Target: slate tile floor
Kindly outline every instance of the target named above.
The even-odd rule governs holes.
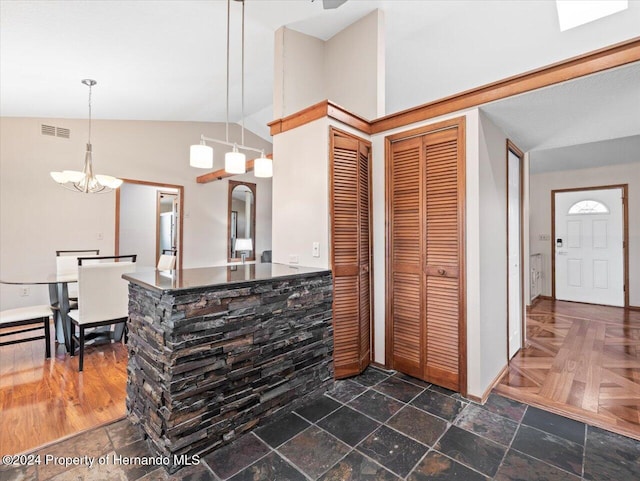
[[[370,367],[362,376],[338,382],[328,394],[204,457],[200,464],[184,468],[174,475],[168,475],[162,467],[113,465],[89,468],[85,466],[65,467],[51,464],[26,467],[0,466],[0,479],[46,481],[88,480],[153,481],[284,481],[288,480],[355,481],[492,480],[503,481],[623,481],[640,480],[640,442],[574,421],[492,394],[482,407],[452,392],[397,373],[392,375]],[[69,456],[152,456],[138,431],[127,420],[104,426],[39,450],[42,455]]]

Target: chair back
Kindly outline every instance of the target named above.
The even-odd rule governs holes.
[[[176,256],[170,255],[162,254],[159,259],[157,266],[157,270],[171,270],[175,269],[176,260]]]
[[[81,323],[90,323],[122,318],[128,316],[128,282],[122,278],[122,274],[135,272],[137,266],[132,262],[101,262],[78,266],[79,308]]]
[[[132,255],[103,256],[77,257],[77,265],[80,266],[90,264],[102,263],[123,262],[128,262],[135,263],[137,258],[137,253]]]
[[[69,277],[77,278],[78,272],[78,263],[77,259],[80,257],[87,257],[99,255],[99,249],[93,250],[56,250],[56,272],[58,277],[71,276]],[[74,282],[68,284],[68,294],[70,298],[78,298],[78,293],[77,284]]]

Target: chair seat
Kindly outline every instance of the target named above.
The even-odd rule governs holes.
[[[49,305],[36,305],[34,306],[30,306],[0,311],[0,324],[4,324],[17,322],[35,320],[46,317],[52,316],[52,312]]]
[[[82,318],[78,309],[70,310],[67,317],[71,318],[77,325],[86,325],[90,327],[94,327],[107,325],[126,321],[127,317],[124,317],[120,319],[114,319],[98,321],[88,322]]]

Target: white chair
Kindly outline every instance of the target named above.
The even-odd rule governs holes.
[[[56,251],[56,272],[59,277],[63,277],[69,275],[74,277],[77,276],[78,262],[78,257],[82,257],[99,256],[99,249],[94,250],[60,250]],[[70,300],[76,300],[78,296],[78,290],[77,283],[68,283],[68,296]]]
[[[176,256],[172,255],[162,254],[159,259],[157,266],[157,270],[171,270],[175,269],[176,261]]]
[[[14,330],[12,329],[6,332],[0,332],[0,337],[28,332],[41,329],[44,329],[44,335],[27,337],[5,342],[0,342],[0,346],[8,345],[43,339],[45,340],[45,354],[46,358],[51,358],[50,337],[50,318],[52,315],[52,311],[49,305],[37,305],[0,311],[0,329],[30,326],[24,329]]]
[[[87,336],[85,331],[91,328],[116,324],[126,323],[128,316],[128,282],[122,278],[123,274],[135,271],[136,265],[132,262],[104,262],[78,266],[79,309],[70,311],[69,316],[73,325],[78,327],[78,335],[74,326],[71,341],[71,355],[75,355],[75,341],[79,343],[79,371],[83,371],[85,342],[91,339],[92,335]],[[97,334],[104,336],[104,331]]]

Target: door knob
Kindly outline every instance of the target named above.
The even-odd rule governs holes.
[[[441,275],[445,275],[446,274],[446,270],[442,268],[439,268],[437,272]]]

